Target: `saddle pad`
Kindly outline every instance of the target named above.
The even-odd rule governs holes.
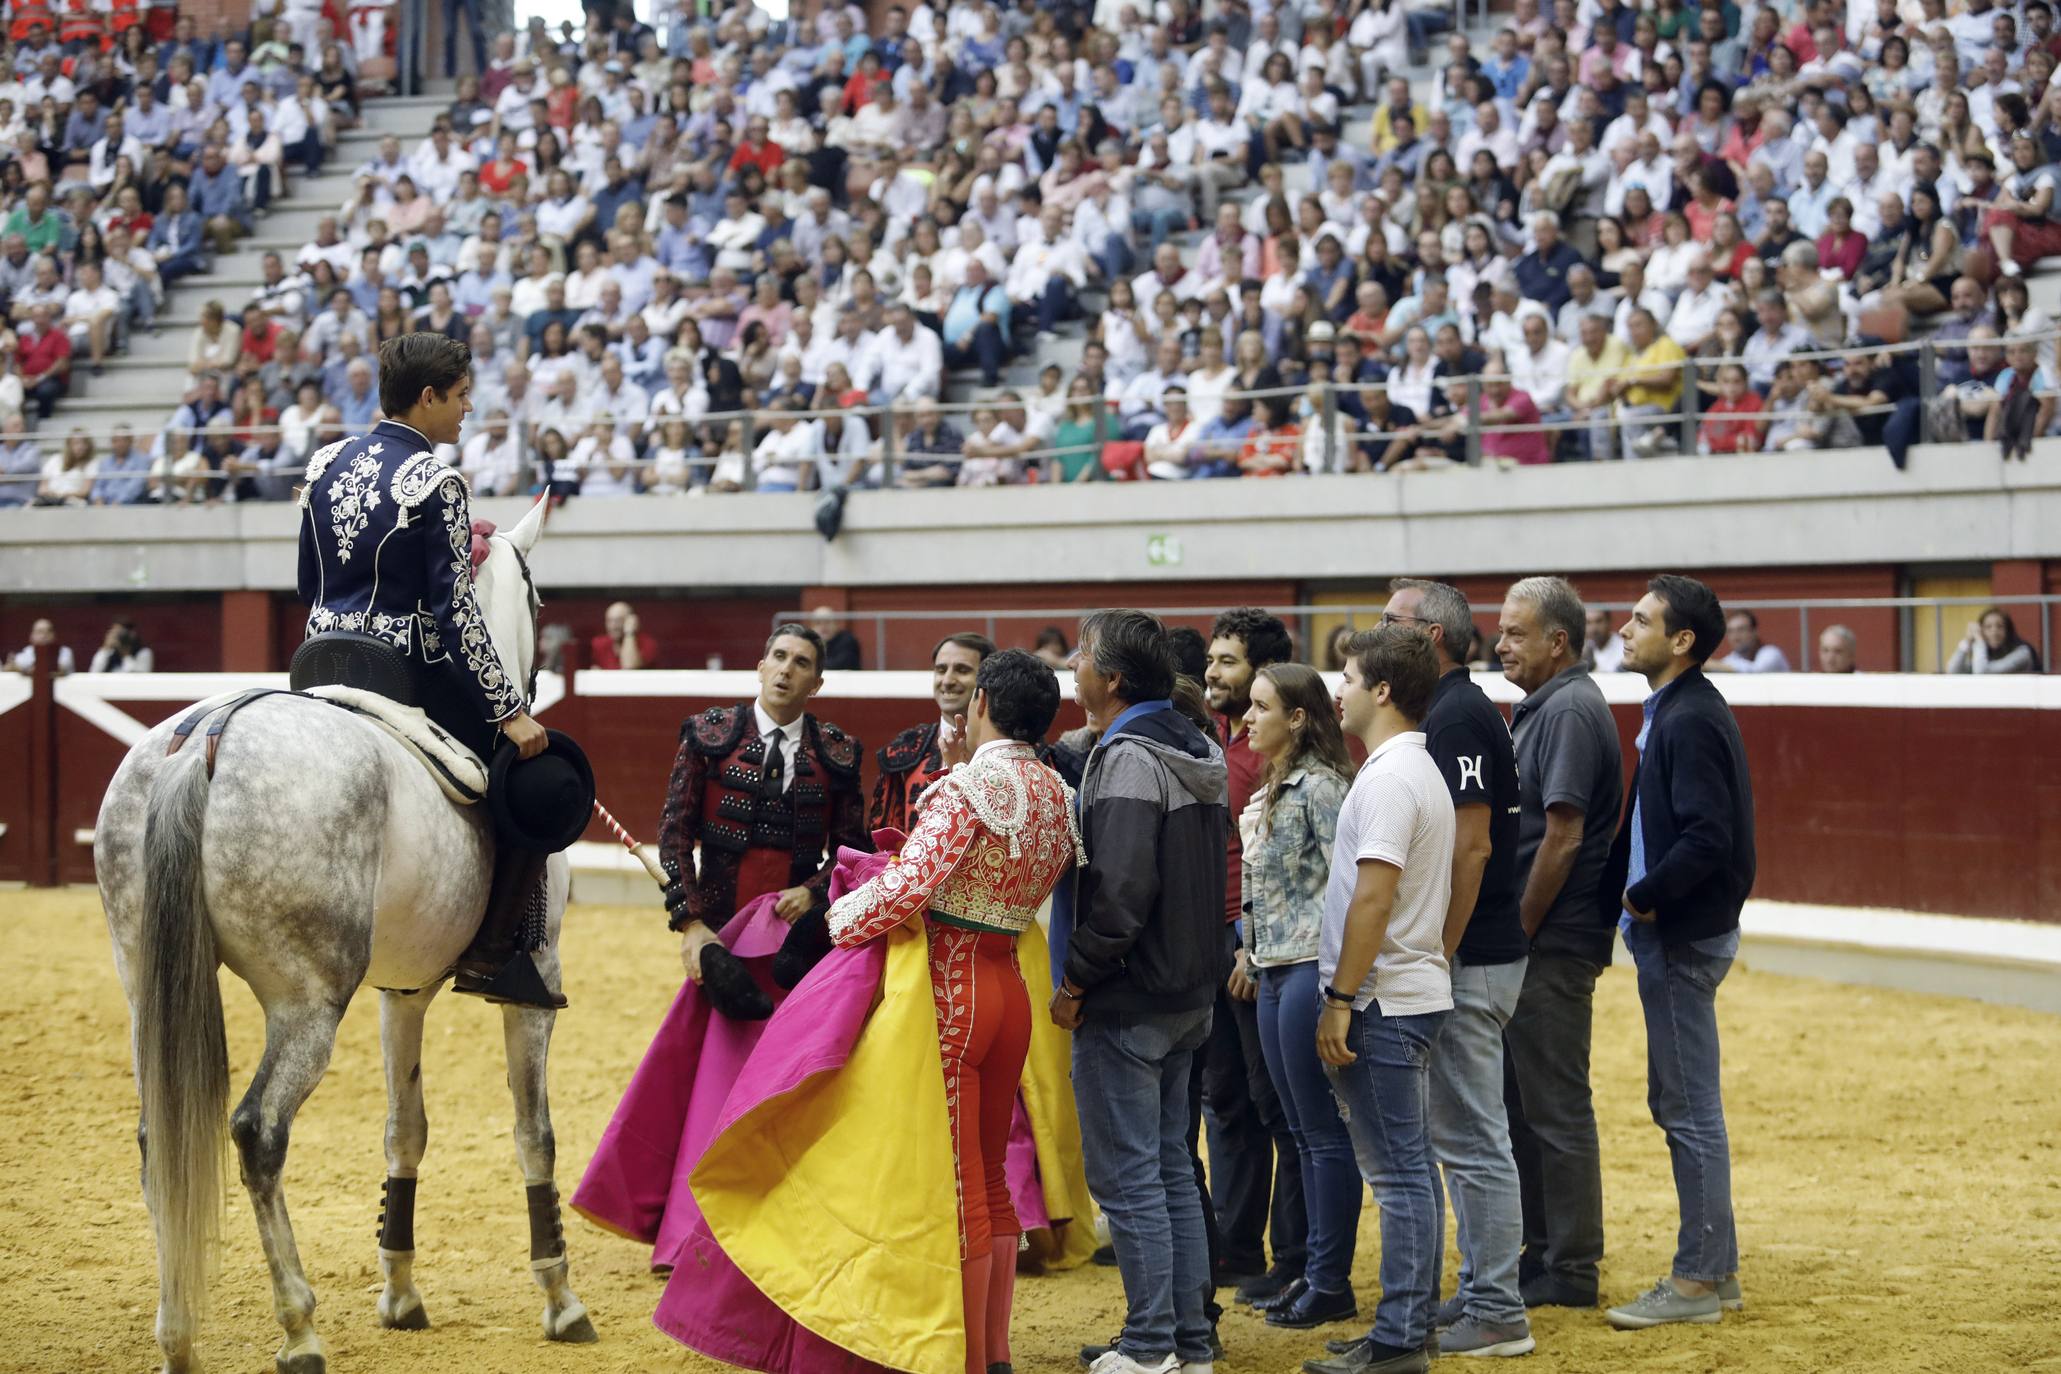
[[[334,685],[310,688],[305,693],[366,717],[386,730],[422,761],[450,800],[459,805],[474,805],[485,796],[488,784],[488,769],[477,755],[431,721],[424,710],[357,688]]]

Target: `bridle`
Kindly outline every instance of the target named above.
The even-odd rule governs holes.
[[[523,578],[532,615],[532,663],[525,693],[526,701],[534,704],[541,660],[538,650],[541,626],[542,601],[525,555],[512,541],[502,537],[502,542],[514,556]]]

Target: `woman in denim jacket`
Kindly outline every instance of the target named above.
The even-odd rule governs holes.
[[[1300,1328],[1351,1318],[1356,1311],[1350,1280],[1363,1187],[1352,1146],[1315,1048],[1315,1032],[1321,1001],[1318,979],[1319,930],[1338,814],[1353,771],[1330,695],[1317,671],[1303,664],[1276,664],[1260,670],[1253,683],[1246,727],[1252,749],[1266,761],[1261,783],[1242,816],[1244,939],[1258,985],[1258,1020],[1264,1058],[1298,1151],[1308,1215],[1308,1255],[1304,1276],[1259,1305],[1272,1325]]]

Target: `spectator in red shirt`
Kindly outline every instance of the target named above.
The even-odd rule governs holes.
[[[748,121],[744,138],[738,144],[730,160],[729,167],[732,172],[737,172],[748,166],[755,166],[770,179],[786,159],[785,149],[770,139],[768,121],[762,117],[753,117]]]
[[[1736,364],[1726,364],[1718,370],[1719,398],[1708,405],[1698,431],[1698,450],[1704,454],[1731,454],[1760,452],[1764,442],[1764,422],[1754,418],[1735,418],[1757,416],[1766,408],[1762,397],[1750,388],[1746,368]]]
[[[1511,384],[1507,368],[1499,355],[1485,363],[1482,372],[1483,402],[1479,421],[1483,427],[1482,451],[1487,457],[1507,459],[1523,465],[1547,464],[1552,461],[1552,436],[1540,430],[1491,430],[1490,426],[1536,426],[1541,423],[1540,411],[1531,397]],[[1464,426],[1464,412],[1455,412],[1455,419]]]
[[[58,400],[67,392],[72,358],[71,344],[66,331],[54,325],[54,307],[46,302],[33,307],[28,327],[19,333],[17,360],[26,400],[35,402],[39,419],[49,419]]]
[[[607,608],[604,619],[605,633],[592,639],[590,649],[593,668],[633,670],[653,668],[657,666],[658,648],[655,637],[641,631],[636,613],[627,602],[617,602]]]
[[[241,356],[252,357],[261,365],[273,362],[279,337],[285,328],[277,319],[266,313],[261,305],[251,304],[244,310],[241,350]]]
[[[1833,198],[1826,207],[1828,225],[1816,242],[1821,269],[1838,269],[1847,280],[1851,280],[1857,271],[1867,246],[1866,236],[1853,228],[1853,205],[1844,195]]]

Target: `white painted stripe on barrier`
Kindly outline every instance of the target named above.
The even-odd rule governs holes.
[[[577,674],[577,694],[586,697],[611,698],[688,697],[741,702],[755,698],[760,687],[754,670],[583,670]],[[933,676],[927,671],[835,671],[826,675],[817,700],[889,700],[930,701]],[[1072,699],[1073,690],[1071,673],[1058,674],[1063,698]]]
[[[110,703],[139,701],[164,702],[191,705],[226,693],[254,689],[285,689],[289,682],[286,674],[234,673],[170,673],[162,674],[74,674],[53,681],[53,696],[56,702],[131,748],[152,729]],[[557,673],[540,673],[532,713],[540,715],[564,699],[564,678]],[[4,698],[8,680],[0,677],[0,714],[11,708]]]
[[[33,686],[29,677],[9,672],[0,672],[0,715],[4,715],[29,700],[33,694]]]
[[[2017,966],[2061,973],[2061,926],[2035,922],[1757,900],[1749,901],[1742,915],[1742,934],[1753,939],[1832,947],[1844,947],[1959,962]]]

